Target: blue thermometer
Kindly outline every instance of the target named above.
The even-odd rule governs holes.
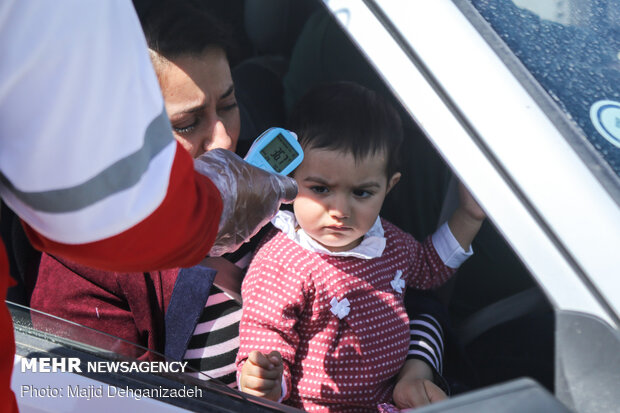
[[[296,138],[292,133],[285,129],[276,127],[268,129],[264,132],[255,140],[244,159],[247,162],[253,165],[269,172],[287,175],[293,171],[303,161],[303,151]]]

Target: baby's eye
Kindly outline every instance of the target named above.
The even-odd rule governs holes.
[[[319,194],[323,194],[328,192],[328,188],[325,186],[313,186],[309,189],[315,193]]]
[[[354,196],[360,198],[367,198],[373,195],[373,193],[369,191],[361,189],[354,189],[353,192]]]

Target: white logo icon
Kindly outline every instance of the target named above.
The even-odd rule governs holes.
[[[601,100],[594,103],[590,109],[590,118],[595,128],[604,138],[615,146],[620,148],[620,102],[609,100]]]

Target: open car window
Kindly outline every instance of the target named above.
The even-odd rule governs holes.
[[[517,274],[530,274],[553,308],[552,321],[535,335],[554,329],[553,388],[562,401],[579,411],[597,411],[597,402],[576,389],[598,385],[611,391],[603,404],[609,408],[619,402],[608,379],[618,380],[619,363],[615,354],[620,343],[620,284],[615,247],[620,241],[619,181],[617,171],[618,148],[600,132],[618,126],[616,107],[606,102],[618,99],[616,40],[607,42],[604,36],[613,36],[617,19],[612,2],[440,1],[424,3],[389,0],[324,0],[330,10],[452,170],[480,200],[496,230],[512,249],[505,255],[478,245],[477,252],[490,260],[473,271],[478,275],[491,271],[486,283],[458,274],[454,294],[470,293],[465,306],[456,311],[457,317],[483,301],[485,310],[497,310],[495,316],[501,318],[505,307],[492,305],[487,294],[504,294],[503,305],[519,308],[502,289],[520,278]],[[578,36],[565,45],[551,36],[550,27],[562,28],[550,11],[569,5],[586,20],[590,14],[606,27],[597,30],[598,44],[590,44]],[[576,363],[578,353],[584,351],[573,316],[599,331],[594,339],[607,343],[586,363]],[[499,361],[490,367],[494,372],[505,371],[496,355],[508,343],[500,340],[490,347],[468,348],[469,355],[481,350],[489,360]],[[608,364],[597,379],[584,377],[586,365]],[[574,76],[566,80],[559,71],[559,65],[566,65]],[[561,81],[566,83],[560,93],[552,89]],[[590,115],[598,110],[600,126]],[[461,328],[477,324],[462,320]],[[567,31],[576,33],[583,29],[574,26]],[[483,244],[484,228],[476,242]],[[459,271],[476,262],[474,258]],[[541,367],[549,360],[542,356]]]
[[[481,202],[489,216],[554,302],[561,308],[592,312],[616,325],[620,309],[619,280],[608,275],[618,271],[613,245],[620,243],[620,233],[610,229],[620,227],[617,176],[593,149],[575,151],[575,121],[561,110],[469,1],[460,0],[435,2],[423,7],[413,2],[403,3],[389,0],[356,2],[343,0],[324,1],[336,17],[451,168]],[[580,131],[584,143],[590,144]]]

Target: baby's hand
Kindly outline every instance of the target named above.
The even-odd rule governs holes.
[[[281,355],[278,351],[273,351],[266,355],[258,351],[252,351],[243,366],[240,377],[240,390],[247,393],[274,401],[278,401],[281,396],[281,385],[283,370],[283,364]]]

